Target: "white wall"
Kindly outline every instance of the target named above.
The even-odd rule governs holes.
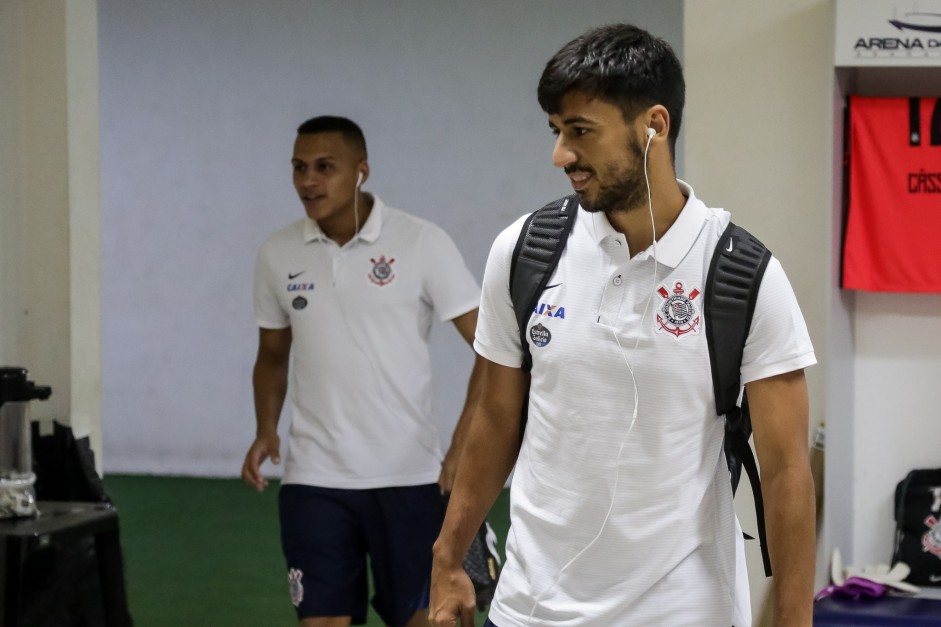
[[[102,468],[101,393],[101,253],[99,132],[97,0],[63,0],[65,13],[66,76],[68,129],[68,199],[69,358],[70,378],[69,421],[77,438],[89,435],[99,472]],[[47,254],[42,250],[36,250],[33,254],[39,256]]]
[[[254,432],[250,383],[257,333],[252,317],[250,282],[255,250],[267,234],[302,215],[290,182],[289,158],[296,126],[310,116],[328,113],[346,115],[363,125],[369,147],[372,178],[366,188],[392,204],[437,221],[454,236],[472,271],[480,278],[492,238],[515,217],[567,192],[566,180],[550,166],[551,136],[534,94],[544,62],[564,43],[589,27],[616,20],[637,22],[674,43],[682,56],[681,2],[600,1],[578,4],[559,1],[404,2],[261,0],[128,2],[99,0],[101,94],[104,432],[107,471],[235,475]],[[451,329],[435,330],[436,417],[446,441],[462,401],[472,356]]]
[[[941,386],[937,383],[941,368],[941,295],[887,294],[858,293],[856,297],[854,315],[854,335],[856,362],[854,467],[854,537],[839,539],[841,549],[851,555],[852,563],[863,565],[890,562],[894,539],[893,502],[895,486],[913,468],[941,468],[941,422],[938,409],[941,405]]]
[[[846,562],[862,566],[890,561],[894,527],[892,505],[895,486],[911,468],[940,466],[941,421],[937,420],[941,389],[935,382],[941,363],[941,295],[847,293],[838,288],[843,204],[840,180],[843,171],[842,146],[843,96],[848,93],[879,95],[936,95],[941,82],[941,71],[841,72],[836,82],[833,66],[834,9],[828,0],[741,3],[727,0],[700,0],[686,3],[684,39],[689,90],[686,120],[688,176],[704,199],[722,203],[762,238],[782,261],[796,290],[815,344],[819,365],[807,371],[811,394],[811,423],[827,420],[826,513],[818,557],[818,587],[825,581],[827,560],[833,548],[840,548]],[[753,576],[753,601],[760,604],[765,581]],[[754,547],[749,547],[751,572],[760,568]],[[885,3],[886,20],[894,15],[890,3]],[[750,512],[750,504],[739,503],[742,514]],[[882,7],[878,0],[865,8]]]
[[[31,378],[54,387],[51,400],[33,407],[34,415],[48,414],[67,418],[70,389],[69,364],[68,168],[65,16],[61,2],[42,0],[32,5],[14,1],[3,4],[5,28],[12,30],[10,40],[4,39],[5,87],[7,108],[4,112],[5,140],[2,145],[5,158],[4,220],[13,227],[3,238],[10,247],[3,253],[5,289],[10,304],[3,309],[4,362],[30,369]]]
[[[729,0],[700,0],[685,3],[684,26],[685,66],[688,90],[684,125],[687,143],[686,162],[687,178],[704,201],[730,210],[735,221],[755,233],[783,263],[804,313],[820,364],[807,370],[811,401],[811,427],[825,418],[826,397],[827,327],[829,318],[831,237],[832,79],[832,12],[828,0],[738,2]],[[757,546],[747,542],[753,606],[757,623],[767,590]],[[753,529],[752,507],[746,487],[737,500],[744,527]]]
[[[21,194],[18,153],[18,124],[20,117],[20,99],[17,84],[20,42],[18,17],[12,0],[1,0],[0,5],[0,84],[8,87],[0,90],[0,362],[7,365],[17,364],[19,360],[17,325],[19,302],[19,278],[16,269],[19,264],[19,207],[21,203]]]
[[[2,0],[0,8],[0,148],[0,363],[28,368],[31,379],[54,389],[50,400],[31,406],[34,419],[52,418],[71,424],[77,436],[92,435],[92,447],[100,454],[99,365],[98,231],[97,28],[95,0]]]

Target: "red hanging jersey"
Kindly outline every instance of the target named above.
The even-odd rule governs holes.
[[[851,96],[850,101],[850,158],[849,209],[844,250],[842,283],[844,288],[891,292],[941,292],[941,251],[938,244],[941,237],[941,98],[872,98]]]

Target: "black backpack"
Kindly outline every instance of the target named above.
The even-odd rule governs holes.
[[[711,367],[717,414],[726,416],[724,446],[734,495],[738,487],[742,468],[746,470],[753,491],[762,557],[766,575],[771,576],[771,566],[767,546],[762,496],[756,460],[748,441],[751,435],[751,425],[746,394],[740,406],[736,403],[741,386],[740,369],[745,342],[750,326],[761,280],[771,256],[770,251],[746,230],[730,222],[719,240],[708,271],[704,295],[705,327]],[[528,373],[532,367],[532,358],[526,333],[527,324],[551,275],[558,264],[577,215],[578,203],[576,194],[553,201],[530,215],[524,222],[512,258],[510,272],[510,291],[524,355],[522,367]],[[521,439],[526,424],[529,392],[523,405],[520,434]]]
[[[941,521],[941,468],[913,469],[895,488],[895,510],[896,532],[892,563],[903,562],[912,569],[906,581],[918,585],[941,586]]]

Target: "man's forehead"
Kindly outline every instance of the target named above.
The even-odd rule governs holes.
[[[325,132],[312,134],[298,134],[294,144],[294,154],[295,158],[303,156],[308,159],[339,158],[351,157],[352,148],[342,134],[338,132]]]
[[[304,150],[295,149],[292,156],[292,161],[314,161],[338,159],[337,155],[328,151]]]
[[[560,101],[558,111],[549,115],[550,123],[561,124],[586,123],[598,122],[612,115],[620,115],[620,108],[614,104],[586,92],[574,91],[565,94]]]
[[[626,120],[621,106],[598,96],[584,92],[568,92],[560,101],[559,111],[548,115],[549,126],[556,128],[573,125],[597,125],[624,124]],[[641,114],[637,113],[634,118]]]

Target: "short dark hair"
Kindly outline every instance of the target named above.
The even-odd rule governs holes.
[[[336,116],[319,116],[307,120],[298,127],[297,134],[314,134],[334,132],[338,132],[356,148],[362,151],[364,160],[367,156],[365,137],[360,127],[354,122],[348,118]]]
[[[671,46],[665,41],[636,26],[625,24],[612,24],[593,29],[571,41],[558,51],[547,64],[539,82],[537,94],[540,105],[548,114],[559,113],[563,96],[572,91],[582,92],[620,107],[626,122],[631,120],[644,109],[657,104],[663,105],[670,114],[670,126],[669,141],[672,154],[679,132],[685,100],[685,84],[682,67]]]

